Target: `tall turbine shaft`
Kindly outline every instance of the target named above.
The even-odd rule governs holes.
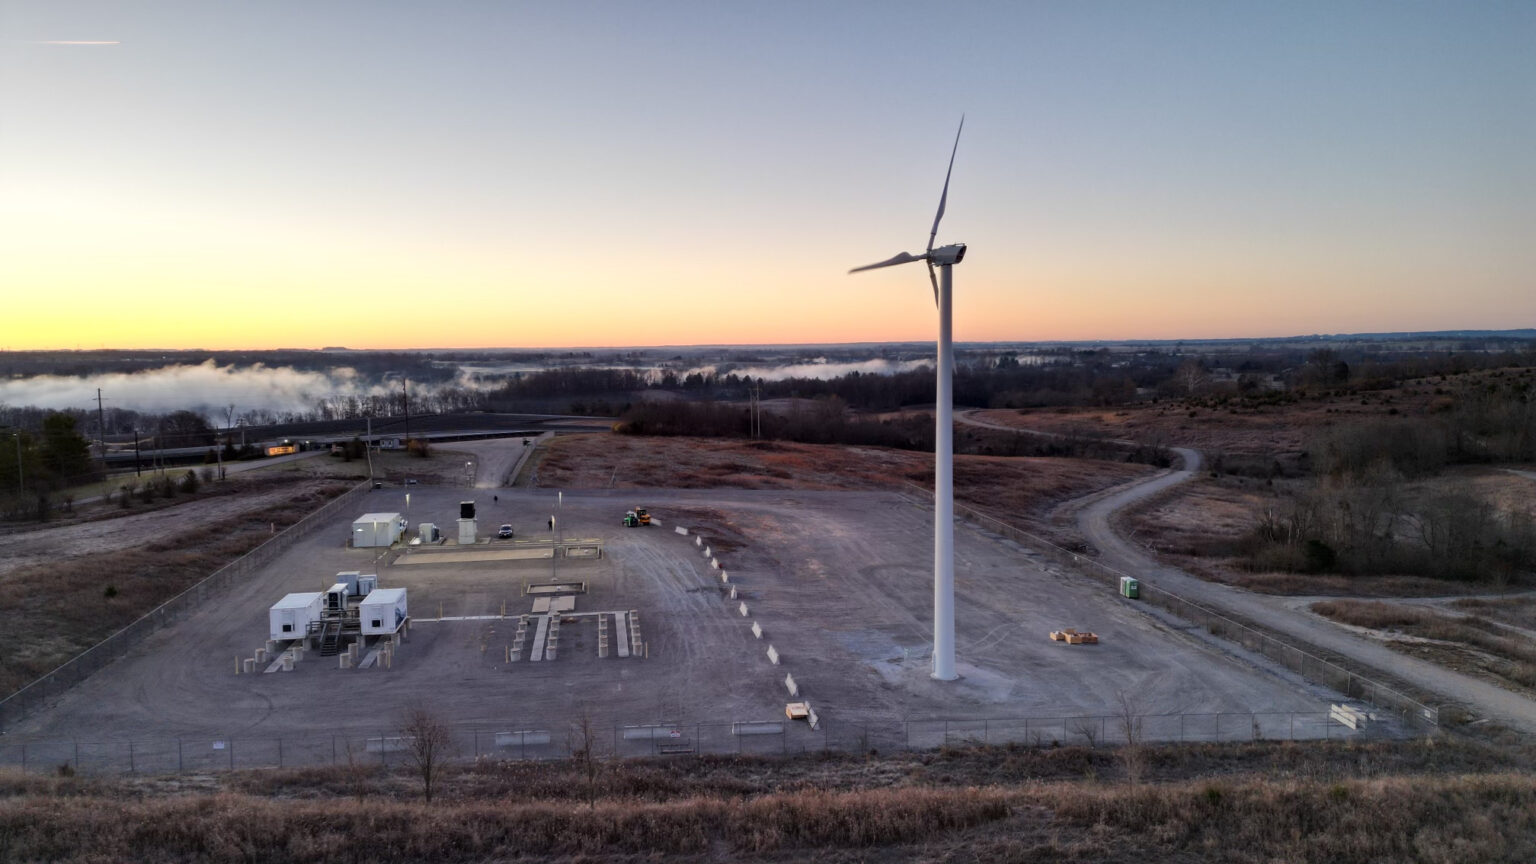
[[[955,668],[953,478],[952,369],[952,264],[944,264],[940,266],[939,295],[939,333],[937,342],[936,401],[934,568],[934,645],[932,677],[939,680],[954,680],[957,676]]]

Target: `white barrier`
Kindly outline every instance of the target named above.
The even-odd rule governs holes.
[[[807,720],[811,729],[814,731],[818,729],[820,719],[808,701],[806,702],[807,714]]]
[[[763,630],[758,622],[754,621],[752,625],[752,631],[756,639],[761,639],[763,635]]]
[[[738,600],[738,592],[736,586],[731,586],[729,594],[729,599],[734,600]]]
[[[687,528],[680,526],[676,526],[674,529],[677,534],[682,535],[687,535],[688,533]]]
[[[530,745],[548,745],[551,741],[551,733],[546,730],[528,730],[524,731],[504,732],[495,733],[495,747],[502,748]]]
[[[727,571],[721,570],[721,579],[723,583],[729,583],[730,579]]]
[[[720,569],[720,565],[717,558],[711,558],[711,567],[714,569]]]
[[[695,535],[695,546],[702,546],[703,542],[701,536]]]
[[[702,557],[707,558],[711,558],[713,553],[711,547],[705,546],[702,552]]]
[[[747,617],[749,613],[747,605],[743,600],[739,605],[739,612],[742,617]]]
[[[684,735],[681,726],[661,725],[652,725],[650,726],[628,726],[622,728],[622,739],[627,740],[648,740],[672,738],[680,738]]]
[[[772,665],[780,665],[780,656],[773,645],[770,644],[766,652]]]
[[[798,686],[791,674],[787,673],[784,680],[784,683],[788,691],[791,696],[798,696],[799,691]]]

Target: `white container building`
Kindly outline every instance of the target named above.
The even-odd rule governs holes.
[[[274,640],[302,639],[306,637],[309,624],[320,620],[324,596],[323,592],[289,593],[269,609],[270,638]]]
[[[362,636],[366,636],[391,634],[397,632],[408,618],[407,599],[407,592],[405,588],[376,588],[359,603],[359,617]]]
[[[353,521],[351,541],[353,548],[387,547],[398,541],[407,528],[407,521],[398,513],[368,513]]]

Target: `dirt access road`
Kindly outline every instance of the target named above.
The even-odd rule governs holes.
[[[1088,505],[1079,513],[1078,526],[1086,540],[1100,551],[1100,563],[1136,576],[1146,582],[1214,608],[1259,622],[1302,642],[1342,655],[1366,666],[1385,671],[1421,689],[1465,705],[1481,715],[1527,733],[1536,733],[1536,703],[1493,685],[1401,653],[1348,632],[1322,618],[1289,607],[1287,598],[1256,594],[1225,585],[1204,581],[1179,569],[1161,564],[1143,549],[1120,536],[1112,526],[1112,518],[1118,512],[1189,479],[1201,468],[1201,454],[1189,448],[1173,448],[1181,457],[1184,468],[1125,485]]]

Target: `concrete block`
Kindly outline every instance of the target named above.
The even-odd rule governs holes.
[[[711,567],[714,569],[720,569],[720,565],[717,558],[711,558]]]
[[[689,530],[684,527],[680,526],[676,526],[674,529],[677,534],[682,535],[687,535]]]
[[[763,630],[758,622],[754,621],[752,624],[752,631],[755,637],[759,639],[763,638]]]
[[[731,586],[729,593],[729,597],[732,601],[738,599],[738,592],[736,586]]]
[[[701,536],[695,535],[695,546],[702,546],[703,541]]]
[[[267,662],[269,653],[265,648],[260,648],[256,650],[254,657],[255,661],[258,665]]]
[[[707,558],[711,558],[713,553],[710,547],[706,546],[702,553],[702,557]]]
[[[253,674],[255,671],[257,663],[254,658],[244,658],[243,663],[243,672],[246,674]]]
[[[747,605],[743,600],[739,605],[739,612],[742,617],[747,617],[749,613]]]
[[[291,655],[285,655],[282,660],[282,671],[287,672],[291,672],[294,667],[294,662]]]
[[[351,668],[351,658],[346,654],[339,654],[339,669],[347,669]]]
[[[767,650],[767,655],[773,665],[780,665],[780,657],[774,646],[770,644]]]
[[[787,673],[784,680],[784,683],[788,691],[791,696],[798,696],[799,693],[798,686],[791,674]]]

